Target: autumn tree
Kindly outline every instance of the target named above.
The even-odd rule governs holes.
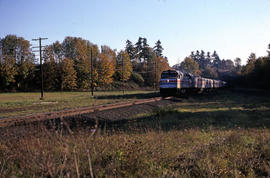
[[[2,55],[1,65],[2,75],[10,75],[8,76],[2,76],[2,81],[10,86],[11,83],[14,83],[14,87],[18,88],[19,89],[24,90],[29,87],[29,83],[34,76],[34,59],[33,54],[30,49],[30,42],[21,37],[17,37],[16,35],[7,35],[5,38],[1,39],[1,57]]]
[[[196,76],[200,75],[199,64],[193,59],[189,57],[186,57],[184,61],[181,64],[181,68],[185,71],[191,73]]]
[[[12,89],[14,87],[15,83],[15,77],[17,74],[17,70],[16,61],[14,57],[10,55],[5,55],[7,56],[4,56],[0,64],[0,80],[2,89]]]
[[[76,81],[77,77],[76,72],[74,68],[74,61],[68,58],[64,58],[62,62],[61,63],[61,90],[73,90],[77,88],[77,83]]]
[[[100,53],[98,57],[97,62],[98,84],[100,86],[104,86],[108,85],[113,82],[114,67],[113,63],[104,53]]]
[[[34,55],[32,59],[30,59],[22,60],[18,66],[17,69],[17,74],[16,79],[17,87],[19,90],[28,91],[32,89],[33,89],[33,85],[36,83],[33,81],[35,77],[35,65],[33,61],[34,61]]]
[[[116,68],[116,53],[115,51],[117,50],[113,50],[108,46],[105,45],[101,46],[101,53],[103,53],[108,59],[110,63],[112,63],[114,69]],[[114,73],[116,71],[113,71],[113,72]]]
[[[44,89],[49,91],[53,91],[57,90],[61,88],[60,82],[61,78],[60,76],[61,76],[59,63],[56,62],[57,58],[58,59],[60,58],[54,54],[54,49],[52,45],[47,47],[46,47],[44,52],[43,55],[44,60],[43,67],[44,85]]]
[[[122,81],[128,81],[131,75],[133,70],[132,69],[132,65],[130,59],[130,58],[127,52],[123,51],[120,51],[117,56],[117,60],[116,71],[115,76],[116,74],[116,79]]]
[[[62,60],[64,55],[62,46],[60,42],[59,41],[55,41],[57,42],[54,42],[51,46],[54,58],[56,63],[60,63]]]
[[[94,71],[96,67],[96,62],[95,62],[99,53],[99,50],[97,46],[88,41],[81,38],[73,37],[66,37],[62,44],[62,47],[64,56],[69,58],[73,60],[74,62],[75,68],[77,75],[77,84],[79,88],[84,89],[89,89],[91,86],[91,56],[92,58],[93,64],[95,68],[94,67]]]
[[[203,70],[201,75],[204,77],[208,78],[217,79],[218,78],[218,74],[216,70],[212,67],[208,65],[208,66],[205,67],[204,70]]]

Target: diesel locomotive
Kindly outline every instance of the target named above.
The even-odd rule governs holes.
[[[162,72],[160,82],[160,92],[161,96],[167,96],[181,94],[195,92],[200,92],[206,90],[210,90],[225,87],[227,82],[223,81],[200,77],[195,76],[189,73],[185,73],[180,71],[174,70],[167,70]]]

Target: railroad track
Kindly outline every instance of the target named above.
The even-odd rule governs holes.
[[[159,97],[155,97],[155,98],[136,100],[137,101],[121,102],[117,103],[100,105],[96,106],[79,108],[74,109],[70,109],[59,111],[36,114],[35,114],[24,116],[5,118],[0,119],[0,128],[2,127],[15,126],[20,124],[24,124],[36,121],[41,121],[59,118],[61,119],[65,117],[67,117],[79,115],[88,113],[92,113],[106,110],[110,110],[120,108],[126,107],[134,105],[138,105],[148,103],[159,101],[163,99],[171,99],[172,97],[163,98]]]

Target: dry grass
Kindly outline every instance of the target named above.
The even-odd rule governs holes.
[[[178,109],[161,109],[150,115],[144,116],[125,122],[119,122],[101,126],[92,137],[93,128],[74,128],[73,134],[69,134],[66,129],[47,127],[40,125],[34,125],[25,127],[5,129],[1,130],[0,143],[0,175],[7,177],[12,175],[20,177],[69,177],[83,176],[90,177],[91,173],[96,177],[201,177],[266,177],[270,175],[270,119],[269,104],[270,98],[263,96],[244,95],[225,92],[218,95],[192,97],[188,99],[183,99]]]

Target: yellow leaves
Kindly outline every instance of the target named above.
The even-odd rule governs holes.
[[[116,73],[118,78],[122,81],[122,80],[125,81],[129,80],[130,77],[133,69],[132,70],[132,66],[128,53],[123,51],[120,51],[117,57],[117,67],[116,65],[117,70]]]
[[[100,53],[102,54],[99,54],[97,63],[98,67],[98,83],[100,83],[102,85],[106,85],[110,84],[113,80],[112,75],[113,77],[114,71],[115,73],[113,62],[111,61],[109,61],[108,56],[104,55],[106,54]]]
[[[70,58],[66,58],[63,60],[62,67],[62,82],[61,89],[64,90],[71,90],[76,89],[77,85],[76,81],[77,77],[76,76],[76,72],[73,66],[74,64],[73,60],[69,59]]]

